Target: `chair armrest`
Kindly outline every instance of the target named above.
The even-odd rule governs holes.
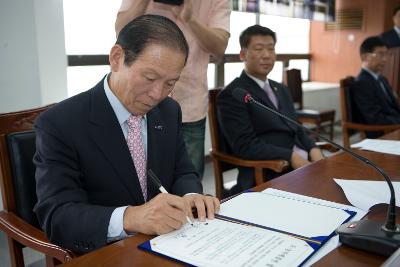
[[[340,149],[338,149],[331,144],[327,142],[323,141],[322,141],[314,143],[318,146],[316,147],[321,148],[319,149],[324,150],[334,153],[332,152],[336,152]]]
[[[70,261],[73,257],[77,256],[73,252],[69,251],[51,243],[47,238],[44,233],[38,229],[27,223],[12,212],[0,211],[0,230],[4,231],[9,237],[24,245],[51,257],[58,259],[62,263]]]
[[[270,169],[278,173],[279,173],[288,168],[289,168],[289,162],[288,162],[284,160],[247,160],[241,159],[237,157],[223,153],[214,151],[210,151],[211,156],[216,158],[218,160],[231,164],[243,167]]]
[[[400,124],[390,125],[370,125],[354,123],[349,122],[345,122],[344,124],[343,122],[343,126],[352,129],[362,131],[381,131],[388,132],[400,129]]]

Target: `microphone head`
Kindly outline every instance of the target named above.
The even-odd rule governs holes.
[[[247,104],[252,98],[250,94],[249,94],[247,90],[240,88],[235,88],[232,93],[233,97],[240,102],[245,103]]]

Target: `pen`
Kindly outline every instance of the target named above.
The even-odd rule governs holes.
[[[147,173],[148,173],[148,175],[154,184],[157,186],[160,191],[160,192],[168,194],[167,190],[162,186],[161,182],[151,169],[149,169]],[[189,224],[193,226],[193,224],[192,222],[188,216],[186,216],[186,219]]]

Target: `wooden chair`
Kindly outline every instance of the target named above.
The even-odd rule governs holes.
[[[340,97],[341,115],[341,119],[343,142],[343,146],[349,149],[350,145],[350,136],[356,132],[360,132],[361,139],[364,139],[367,131],[383,131],[385,134],[400,128],[400,125],[371,125],[363,124],[355,122],[356,114],[352,104],[350,91],[355,81],[354,77],[349,76],[344,79],[340,80]]]
[[[255,169],[255,181],[257,185],[264,184],[263,169],[270,169],[278,173],[281,172],[289,167],[289,163],[284,160],[245,160],[232,155],[226,152],[227,143],[221,131],[220,131],[217,117],[216,104],[217,95],[221,90],[221,88],[218,88],[209,90],[209,100],[208,115],[211,139],[212,147],[209,151],[213,161],[215,180],[217,198],[221,199],[224,187],[223,178],[223,172],[238,167],[250,167]]]
[[[397,95],[399,102],[400,100],[400,47],[389,48],[386,57],[386,62],[382,71],[381,75],[382,75],[387,78],[389,83],[394,91]]]
[[[53,266],[60,263],[70,261],[75,255],[69,251],[51,243],[47,238],[45,234],[40,228],[36,216],[33,212],[33,208],[37,201],[35,183],[35,169],[32,159],[35,152],[35,133],[33,130],[33,122],[38,115],[51,106],[11,113],[0,114],[0,178],[4,210],[0,211],[0,230],[4,231],[8,237],[8,242],[12,266],[24,266],[22,248],[25,246],[33,249],[46,255],[46,262],[47,266]]]
[[[320,133],[321,127],[325,124],[330,127],[329,130],[329,138],[333,141],[334,135],[335,109],[320,110],[310,109],[305,109],[303,106],[303,97],[302,84],[301,71],[298,69],[292,69],[284,71],[284,83],[291,91],[292,98],[294,103],[296,107],[296,111],[298,119],[301,123],[307,123],[315,126],[316,133]]]

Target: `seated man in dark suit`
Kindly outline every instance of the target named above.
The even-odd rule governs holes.
[[[111,49],[109,57],[111,72],[93,88],[60,103],[41,115],[36,121],[37,149],[35,157],[38,202],[35,209],[39,222],[51,241],[63,247],[79,252],[87,252],[134,233],[161,234],[180,228],[187,220],[187,216],[193,217],[191,209],[196,207],[199,219],[212,218],[219,207],[219,202],[216,198],[203,195],[201,182],[187,154],[181,132],[181,111],[179,105],[169,96],[187,60],[188,46],[182,33],[174,23],[163,16],[146,15],[135,19],[122,29],[115,44]],[[146,176],[149,168],[159,177],[163,186],[170,194],[160,194],[158,187]]]
[[[388,48],[396,47],[400,47],[400,6],[399,6],[394,10],[393,15],[393,21],[394,25],[393,29],[383,33],[381,37]]]
[[[233,89],[240,88],[247,90],[255,99],[295,120],[296,112],[288,89],[281,84],[267,78],[274,65],[276,58],[275,49],[276,37],[274,32],[267,28],[259,25],[254,25],[243,31],[240,36],[240,42],[241,48],[240,57],[244,62],[244,70],[241,75],[223,89],[217,99],[217,105],[219,120],[223,133],[231,147],[233,153],[240,158],[255,160],[262,160],[283,159],[289,161],[293,170],[323,157],[321,152],[303,130],[287,122],[275,115],[256,106],[243,104],[232,96]],[[238,177],[237,190],[245,190],[254,186],[254,174],[251,169],[240,168]],[[275,175],[269,172],[266,178],[270,178]]]
[[[351,94],[352,102],[357,110],[358,115],[357,122],[374,125],[400,124],[400,107],[386,78],[380,75],[381,72],[386,62],[386,57],[387,49],[380,37],[374,36],[364,40],[360,47],[360,54],[362,63],[362,67],[360,72],[356,79],[356,82],[353,88],[351,88]],[[376,138],[383,134],[383,132],[367,132],[367,138]]]

